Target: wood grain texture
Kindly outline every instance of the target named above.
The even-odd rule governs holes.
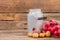
[[[0,0],[0,12],[28,12],[30,8],[31,9],[36,8],[42,9],[43,12],[60,12],[60,0],[32,0],[34,1],[30,0]]]
[[[0,25],[0,30],[6,29],[7,30],[11,30],[14,29],[12,30],[17,29],[25,29],[26,31],[27,27],[27,14],[29,13],[0,13]],[[44,16],[47,16],[47,20],[48,19],[60,20],[60,13],[44,13]],[[2,21],[1,20],[8,20],[8,21]],[[14,21],[9,21],[10,20],[12,20]],[[59,21],[58,23],[60,24]]]
[[[27,28],[27,21],[13,21],[15,22],[11,21],[2,22],[4,21],[1,22],[0,20],[0,30],[19,30],[17,29],[22,30],[20,29],[25,30],[27,30],[28,26]],[[60,21],[56,20],[59,25],[60,25]],[[45,20],[44,23],[46,22]]]
[[[0,30],[10,30],[14,29],[12,30],[17,29],[26,29],[27,28],[27,24],[26,23],[28,22],[24,21],[0,21]]]
[[[60,38],[50,38],[52,37],[48,38],[47,37],[45,38],[33,38],[29,37],[26,35],[21,35],[18,33],[8,33],[10,34],[6,33],[0,33],[0,40],[20,40],[18,39],[23,40],[60,40]]]
[[[45,17],[46,15],[47,19],[59,20],[60,20],[60,13],[43,13]],[[15,14],[15,20],[17,21],[21,20],[19,21],[27,21],[27,12],[26,14],[22,13],[17,13],[19,14]]]
[[[10,13],[0,13],[0,20],[14,20],[14,14]]]
[[[29,13],[0,13],[0,20],[7,20],[20,21],[27,21],[27,14]],[[43,13],[45,17],[46,15],[47,19],[49,19],[60,20],[60,13]]]
[[[6,20],[17,21],[22,21],[27,20],[27,14],[23,13],[2,13],[4,12],[0,13],[0,20]]]
[[[14,29],[16,26],[16,22],[10,21],[0,21],[0,30],[5,29]]]
[[[29,11],[29,9],[32,9],[37,8],[42,9],[42,12],[44,12],[44,16],[47,16],[47,20],[50,19],[52,19],[57,20],[58,23],[60,26],[60,21],[59,22],[58,20],[60,20],[60,4],[60,0],[0,0],[0,40],[20,40],[18,39],[25,40],[60,40],[58,38],[54,39],[56,38],[37,38],[37,39],[26,37],[28,36],[21,36],[23,35],[27,35],[27,15]],[[5,20],[5,21],[1,21],[1,20]],[[44,23],[46,22],[45,20]],[[7,20],[8,21],[6,21],[6,20]],[[10,20],[10,21],[9,22],[9,20]]]
[[[18,21],[25,21],[26,20],[27,22],[27,14],[21,13],[16,14],[18,13],[15,14],[15,19],[13,20]]]

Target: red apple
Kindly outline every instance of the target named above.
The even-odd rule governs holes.
[[[48,27],[48,31],[52,32],[51,31],[52,27]]]
[[[46,31],[50,31],[51,32],[52,27],[47,27],[49,28],[45,27],[44,30]]]
[[[44,29],[45,32],[49,30],[48,29],[47,27],[45,28]]]
[[[54,33],[53,34],[57,36],[58,35],[58,31],[54,31]]]
[[[54,20],[51,20],[50,23],[52,25],[56,25],[58,23]]]
[[[49,27],[44,29],[45,31],[49,31],[52,32],[52,30],[53,32],[52,27]]]
[[[41,33],[45,33],[46,31],[45,30],[41,30]]]
[[[51,26],[51,32],[53,35],[55,31],[55,34],[58,30],[58,27],[57,26],[53,26],[52,28]]]
[[[57,31],[58,31],[59,27],[59,25],[56,25],[52,28]]]
[[[60,38],[60,35],[57,36]]]
[[[52,27],[50,32],[53,34],[55,30],[54,30]]]
[[[45,25],[45,27],[49,28],[48,27],[50,26],[50,22],[46,22]]]
[[[57,26],[59,30],[60,28],[60,26],[58,25]]]
[[[60,28],[58,31],[58,34],[60,34]]]

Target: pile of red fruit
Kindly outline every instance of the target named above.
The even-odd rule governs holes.
[[[42,30],[41,31],[43,32],[50,31],[52,36],[53,35],[54,35],[60,38],[60,27],[56,21],[55,20],[51,20],[47,22],[46,22],[44,26],[46,27]]]

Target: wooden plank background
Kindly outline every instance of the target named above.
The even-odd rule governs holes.
[[[38,8],[42,9],[43,12],[60,12],[60,0],[32,0],[34,1],[30,0],[0,0],[0,12],[28,12],[29,9],[34,8]]]
[[[26,30],[27,28],[27,15],[29,11],[29,9],[32,9],[37,8],[41,9],[45,17],[46,15],[47,17],[47,19],[53,19],[58,21],[59,19],[60,21],[60,0],[0,0],[0,30],[22,30],[20,29]]]

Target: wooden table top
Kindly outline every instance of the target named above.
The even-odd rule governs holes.
[[[60,40],[59,38],[31,38],[25,35],[26,36],[18,35],[20,34],[8,33],[0,33],[0,40]]]
[[[24,34],[23,36],[23,32],[22,34],[20,29],[20,31],[12,30],[0,30],[0,40],[60,40],[59,38],[33,38],[29,37],[26,35]]]

